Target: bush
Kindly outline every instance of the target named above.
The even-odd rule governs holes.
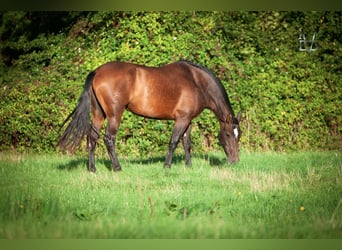
[[[76,104],[88,72],[108,61],[128,61],[153,66],[158,66],[182,59],[188,59],[211,69],[224,84],[236,113],[242,108],[244,116],[241,126],[243,132],[242,147],[248,150],[267,150],[332,149],[341,148],[341,55],[341,12],[127,12],[67,12],[57,13],[3,12],[0,31],[1,43],[1,73],[0,149],[34,150],[40,152],[54,151],[60,125]],[[148,155],[152,153],[166,152],[172,128],[172,122],[149,120],[124,112],[117,142],[119,152],[137,155]],[[206,111],[193,121],[192,137],[194,150],[198,152],[219,148],[217,139],[218,123],[211,112]],[[307,27],[307,36],[319,27],[319,49],[313,53],[298,52],[298,33],[301,27]],[[36,26],[36,20],[43,17],[47,25]],[[104,146],[100,144],[100,152],[104,152]],[[17,23],[14,28],[10,23]]]

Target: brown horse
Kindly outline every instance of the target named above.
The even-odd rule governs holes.
[[[214,112],[220,124],[219,140],[231,164],[239,160],[238,151],[238,143],[241,135],[239,124],[241,112],[235,117],[227,95],[223,86],[210,70],[190,62],[182,60],[159,68],[145,66],[122,62],[110,62],[101,66],[87,76],[83,92],[74,111],[68,116],[63,125],[72,117],[71,121],[57,143],[60,148],[74,151],[79,145],[86,134],[89,153],[89,171],[95,172],[94,152],[99,133],[105,119],[107,117],[108,123],[104,139],[112,164],[113,170],[118,171],[122,169],[115,152],[115,141],[121,118],[125,109],[144,117],[159,119],[175,120],[172,136],[170,141],[168,154],[165,161],[165,167],[170,167],[173,153],[180,139],[182,138],[187,165],[191,165],[190,151],[191,147],[190,134],[191,120],[200,114],[206,107]],[[92,123],[90,123],[90,110],[92,118]]]

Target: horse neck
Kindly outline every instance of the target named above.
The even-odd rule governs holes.
[[[215,103],[214,107],[212,110],[216,116],[219,121],[225,123],[230,120],[233,120],[234,116],[234,114],[229,102],[227,103],[226,101],[222,100],[216,100]]]
[[[202,89],[204,93],[203,97],[206,106],[213,111],[220,122],[227,122],[227,120],[233,120],[234,114],[231,106],[226,92],[222,84],[211,71],[198,65],[194,64],[190,62],[186,62],[186,64],[191,66],[197,69],[195,75],[199,74],[202,77],[194,77],[201,80],[197,81],[198,86]]]
[[[234,112],[233,111],[227,95],[223,87],[222,86],[223,90],[219,88],[216,83],[214,84],[209,84],[211,85],[208,90],[207,92],[210,96],[209,100],[210,104],[208,105],[212,111],[213,111],[217,118],[220,122],[227,122],[227,120],[232,120],[234,116]]]

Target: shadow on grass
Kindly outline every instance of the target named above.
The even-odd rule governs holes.
[[[147,165],[152,164],[161,164],[159,165],[164,166],[165,156],[154,156],[150,157],[146,157],[129,159],[123,159],[119,160],[123,168],[128,165],[133,164],[137,164],[149,166]],[[227,162],[225,158],[215,156],[207,154],[195,154],[192,156],[192,160],[199,159],[203,160],[206,164],[210,163],[208,164],[212,167],[222,168],[227,166]],[[73,159],[65,163],[57,165],[57,169],[70,171],[81,167],[87,169],[88,167],[88,158],[80,158],[76,159]],[[95,160],[95,165],[104,165],[110,172],[112,169],[111,161],[105,157],[100,157]],[[185,164],[185,160],[183,155],[174,155],[172,161],[172,165],[181,164]]]
[[[85,168],[87,169],[88,163],[88,159],[84,158],[80,158],[76,159],[73,159],[65,163],[60,163],[62,164],[57,165],[57,169],[62,170],[70,171],[76,169],[80,167]]]
[[[224,158],[213,156],[212,155],[210,156],[208,155],[206,156],[209,162],[209,165],[212,167],[223,168],[227,166],[227,160]]]

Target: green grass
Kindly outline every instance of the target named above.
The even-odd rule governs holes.
[[[241,153],[241,162],[233,166],[226,165],[224,154],[194,155],[192,168],[185,167],[181,156],[175,158],[171,169],[167,170],[163,169],[163,157],[140,159],[121,159],[123,171],[119,173],[114,173],[108,170],[109,162],[106,157],[97,159],[97,175],[91,174],[86,170],[87,158],[56,155],[22,155],[2,152],[0,156],[0,237],[12,239],[23,238],[342,238],[342,152],[254,153]]]

